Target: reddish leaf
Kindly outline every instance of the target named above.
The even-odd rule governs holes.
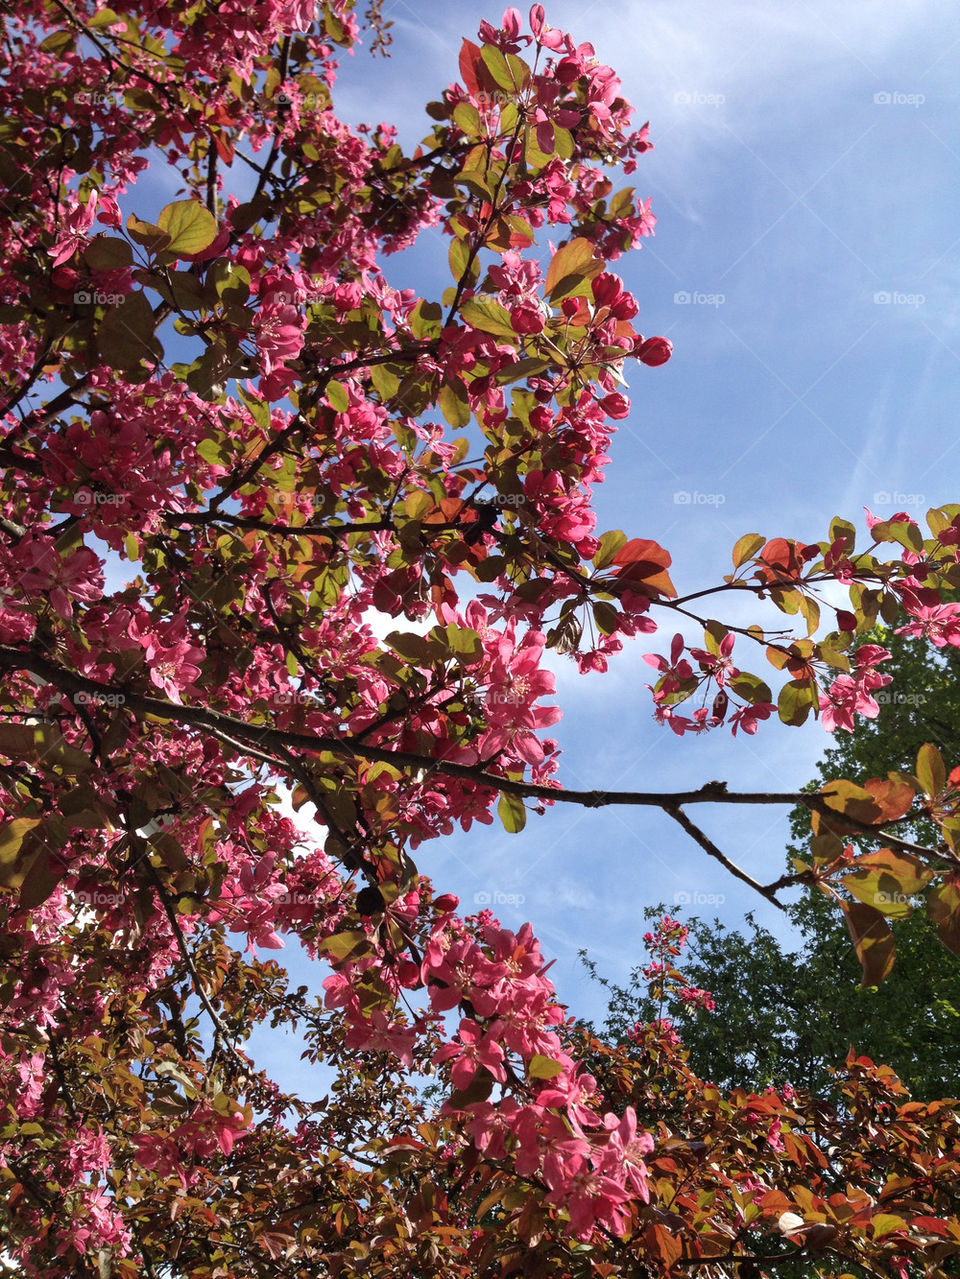
[[[459,58],[459,68],[463,82],[471,96],[478,97],[482,92],[477,76],[477,68],[484,68],[481,49],[468,39],[464,39],[462,43]]]
[[[671,597],[677,593],[666,570],[672,562],[670,554],[655,542],[647,539],[631,539],[614,557],[613,564],[620,566],[619,579],[642,585],[641,589],[652,590]]]
[[[870,779],[864,783],[864,789],[872,795],[882,814],[882,821],[894,821],[904,816],[911,809],[915,796],[914,788],[905,780],[892,774],[888,780]]]

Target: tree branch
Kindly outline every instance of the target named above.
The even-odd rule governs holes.
[[[785,909],[770,888],[762,885],[728,859],[725,855],[701,829],[693,823],[680,807],[663,804],[664,811],[679,824],[684,831],[710,856],[717,860],[734,876],[747,884],[781,910]]]
[[[122,693],[126,710],[177,724],[206,729],[235,750],[250,750],[251,756],[276,767],[282,773],[291,771],[288,763],[265,756],[265,749],[281,755],[286,751],[328,752],[356,759],[383,762],[420,773],[447,776],[498,792],[543,802],[572,804],[591,809],[610,806],[653,807],[663,810],[685,827],[686,816],[678,811],[687,805],[702,803],[742,805],[802,805],[837,822],[843,828],[872,836],[879,842],[928,858],[935,857],[955,868],[960,859],[947,849],[929,849],[898,838],[880,827],[858,821],[829,807],[830,792],[730,792],[723,782],[711,781],[694,790],[670,792],[574,790],[514,780],[488,771],[481,765],[467,765],[368,744],[355,737],[331,737],[250,724],[226,714],[199,706],[183,705],[134,693],[122,685],[99,683],[58,666],[40,653],[0,645],[0,670],[24,670],[35,674],[64,692],[100,695]],[[778,885],[759,886],[735,868],[692,822],[688,831],[704,849],[768,898]]]

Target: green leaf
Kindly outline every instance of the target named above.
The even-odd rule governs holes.
[[[400,384],[400,378],[385,365],[375,365],[371,367],[369,376],[373,386],[380,398],[381,402],[389,401],[398,391]]]
[[[763,536],[758,534],[748,533],[739,538],[735,544],[732,553],[733,566],[736,570],[753,558],[758,550],[764,545],[766,540]]]
[[[7,883],[9,874],[20,854],[25,838],[40,822],[41,818],[18,818],[0,826],[0,883]]]
[[[594,620],[601,633],[608,636],[616,632],[619,621],[619,615],[616,609],[611,603],[604,601],[596,601],[592,607]]]
[[[471,261],[471,247],[465,240],[454,238],[451,243],[448,256],[451,272],[454,279],[458,284],[464,280],[471,285],[476,281],[479,271],[475,256]]]
[[[385,642],[396,652],[405,658],[416,663],[429,663],[429,642],[426,636],[414,633],[392,632],[386,636]]]
[[[126,268],[133,263],[133,254],[128,242],[117,237],[97,236],[86,247],[83,254],[84,261],[92,271],[107,271]]]
[[[559,248],[550,263],[544,284],[546,294],[550,301],[558,301],[574,292],[585,280],[590,279],[602,271],[604,263],[594,256],[594,243],[582,237],[578,237]]]
[[[154,111],[158,110],[158,104],[154,96],[149,90],[142,88],[125,88],[123,94],[123,101],[125,106],[133,111]]]
[[[90,769],[93,763],[87,753],[68,744],[59,729],[54,725],[49,724],[27,725],[29,724],[0,723],[0,753],[14,758],[25,759],[41,765],[58,765],[69,775],[75,776]]]
[[[341,962],[369,948],[370,940],[366,932],[362,930],[350,930],[332,936],[321,942],[319,948],[329,955],[337,962]]]
[[[496,372],[495,377],[498,384],[503,385],[537,375],[549,367],[549,361],[538,357],[526,357],[511,362]]]
[[[889,925],[879,911],[868,905],[857,902],[852,903],[841,901],[841,905],[862,969],[861,987],[865,988],[878,986],[891,971],[894,963],[894,938]]]
[[[531,1059],[527,1067],[527,1074],[533,1079],[552,1079],[562,1073],[563,1068],[561,1063],[555,1060],[536,1053]]]
[[[229,462],[229,455],[224,452],[224,441],[218,441],[208,438],[201,441],[196,449],[198,456],[211,465],[226,466]]]
[[[470,103],[464,101],[457,104],[453,112],[452,118],[454,125],[469,137],[478,138],[482,136],[482,129],[480,116],[478,110]]]
[[[128,233],[135,242],[146,248],[152,253],[161,252],[169,245],[169,235],[158,226],[138,219],[135,215],[131,214],[128,218],[126,226]]]
[[[166,205],[158,216],[157,226],[169,236],[168,250],[174,253],[192,255],[200,253],[211,246],[218,233],[217,223],[213,216],[205,207],[195,200],[181,200]]]
[[[461,318],[473,328],[496,336],[517,340],[517,336],[508,312],[500,303],[490,298],[475,298],[464,303],[461,309]]]
[[[443,313],[439,303],[431,302],[421,299],[415,306],[410,314],[410,326],[414,336],[421,340],[433,339],[439,337],[442,327]]]
[[[246,390],[239,382],[237,388],[237,394],[250,413],[257,425],[265,430],[269,430],[271,422],[270,406],[260,398]]]
[[[127,371],[138,370],[145,359],[152,365],[163,359],[163,349],[155,337],[156,319],[144,292],[139,291],[128,295],[121,305],[109,308],[97,330],[97,342],[103,364]]]
[[[769,686],[756,675],[747,672],[741,674],[735,679],[727,682],[731,691],[752,705],[772,702],[772,694]]]
[[[926,903],[928,916],[936,926],[942,944],[955,954],[960,955],[960,883],[955,876],[930,890]]]
[[[818,603],[813,597],[801,596],[799,603],[799,611],[806,621],[807,625],[807,636],[813,635],[819,626],[820,616],[820,608]]]
[[[442,414],[449,425],[455,429],[460,429],[466,426],[471,420],[471,412],[464,384],[458,378],[446,383],[439,389],[438,404]]]
[[[514,77],[506,58],[502,52],[493,45],[484,45],[481,52],[481,56],[486,67],[495,82],[503,89],[512,91],[516,88]]]
[[[69,868],[66,862],[52,854],[40,851],[28,869],[21,888],[19,901],[22,909],[30,910],[47,900],[68,872]]]
[[[476,631],[466,627],[459,627],[450,623],[445,629],[450,651],[465,665],[480,660],[483,655],[483,647],[479,636]]]
[[[340,413],[346,412],[349,407],[349,397],[347,389],[339,381],[331,381],[327,383],[326,392],[327,401],[334,410]]]
[[[946,769],[938,748],[929,742],[920,747],[917,758],[916,775],[925,794],[930,797],[936,796],[943,790],[946,780]]]
[[[420,489],[416,489],[407,494],[403,503],[404,512],[412,519],[418,520],[429,513],[435,510],[437,505],[435,499],[428,493]]]
[[[108,27],[123,21],[112,8],[104,8],[90,18],[88,24],[90,28],[96,30]]]
[[[810,712],[818,702],[816,691],[809,680],[793,680],[782,686],[778,699],[778,716],[785,724],[799,725],[805,722]]]
[[[843,542],[845,550],[849,553],[854,549],[856,538],[856,528],[852,523],[836,515],[831,522],[829,532],[829,537],[832,544],[839,540]]]
[[[883,810],[876,797],[868,790],[845,779],[837,779],[829,782],[824,788],[824,801],[827,807],[850,818],[854,821],[870,825],[882,823],[884,816]]]
[[[598,570],[602,570],[610,565],[620,550],[626,545],[627,539],[626,534],[619,530],[612,530],[602,535],[599,541],[599,547],[593,559],[593,565]]]
[[[522,797],[502,792],[498,805],[497,811],[505,829],[509,833],[519,833],[524,827],[526,823],[526,810]]]
[[[68,30],[57,30],[45,38],[39,47],[41,51],[59,56],[63,54],[68,50],[72,50],[75,43],[75,34]]]
[[[862,869],[841,878],[840,882],[847,891],[861,902],[873,907],[885,916],[898,919],[909,917],[912,912],[912,906],[898,879],[882,870]]]

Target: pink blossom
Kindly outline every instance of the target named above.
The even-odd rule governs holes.
[[[758,704],[744,706],[737,709],[729,719],[732,726],[732,735],[736,736],[738,728],[750,735],[756,734],[759,721],[768,719],[771,714],[776,712],[777,708],[774,703],[756,703]]]
[[[20,580],[28,590],[43,592],[61,618],[68,620],[73,618],[73,601],[92,603],[102,598],[103,578],[101,561],[91,548],[82,546],[71,554],[65,556],[58,551],[52,539],[38,533],[22,540],[16,549],[15,558],[21,569]]]
[[[454,1085],[460,1089],[465,1089],[473,1079],[478,1067],[485,1067],[495,1079],[505,1083],[504,1050],[490,1034],[485,1034],[477,1023],[469,1019],[462,1019],[458,1031],[459,1042],[450,1043],[439,1049],[434,1058],[436,1065],[454,1058],[451,1075]]]
[[[875,665],[890,658],[890,652],[876,645],[864,645],[857,653],[857,667],[854,675],[839,675],[826,692],[820,691],[820,707],[824,728],[832,732],[836,727],[853,732],[855,715],[860,714],[867,718],[876,718],[879,713],[879,706],[871,694],[872,690],[890,684],[891,678],[873,670]]]
[[[722,688],[728,679],[735,679],[741,673],[733,664],[731,658],[736,636],[732,632],[727,634],[719,644],[719,653],[715,654],[702,649],[689,649],[690,656],[697,660],[703,670],[709,672],[716,681],[717,685]]]
[[[648,1132],[638,1132],[636,1116],[633,1106],[628,1106],[619,1120],[610,1112],[604,1116],[603,1123],[609,1134],[610,1141],[601,1166],[622,1169],[627,1181],[644,1202],[649,1202],[649,1189],[647,1183],[647,1166],[643,1159],[653,1151],[654,1145],[653,1137]]]
[[[912,620],[904,626],[897,628],[897,633],[915,637],[928,639],[930,643],[939,648],[946,646],[960,646],[960,604],[954,603],[932,605],[924,605],[917,603],[908,608]]]
[[[56,267],[69,260],[86,239],[88,231],[94,220],[99,193],[92,189],[85,204],[81,204],[78,195],[71,195],[68,209],[60,218],[61,236],[48,251],[53,260],[52,265]]]

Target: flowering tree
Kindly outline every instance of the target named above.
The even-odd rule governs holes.
[[[939,645],[960,643],[960,608],[940,595],[959,584],[960,505],[931,511],[928,535],[904,515],[871,524],[867,544],[839,517],[819,544],[747,534],[733,548],[733,571],[714,590],[678,597],[667,552],[642,529],[597,533],[590,502],[616,421],[627,415],[623,365],[660,366],[671,344],[637,331],[637,304],[608,266],[655,227],[648,201],[613,183],[651,147],[612,71],[532,6],[527,31],[515,9],[462,45],[458,82],[427,107],[434,128],[409,157],[388,124],[352,131],[333,113],[334,51],[358,39],[351,0],[142,4],[135,19],[88,0],[35,0],[6,20],[0,177],[3,184],[0,493],[0,887],[5,975],[0,995],[4,1247],[19,1272],[37,1276],[580,1275],[722,1273],[807,1263],[933,1274],[960,1246],[951,1182],[957,1167],[957,1111],[903,1101],[896,1079],[862,1059],[847,1063],[846,1105],[829,1114],[801,1096],[722,1094],[693,1078],[662,1019],[618,1047],[583,1040],[558,1002],[530,924],[513,934],[487,912],[465,919],[412,861],[432,838],[497,817],[513,833],[548,803],[659,805],[710,855],[752,884],[686,813],[694,803],[797,803],[798,795],[728,793],[722,783],[671,794],[572,792],[559,781],[547,647],[597,671],[627,638],[669,628],[652,691],[656,717],[677,733],[801,723],[811,713],[844,730],[875,711],[885,649],[851,644],[880,615]],[[833,783],[813,798],[812,860],[759,892],[807,881],[840,899],[870,983],[892,963],[884,894],[924,892],[945,943],[960,949],[957,774],[925,746],[915,775]],[[316,1104],[283,1093],[242,1049],[255,1024],[296,1027],[337,1084]],[[390,285],[386,260],[430,226],[447,235],[451,283],[438,301]],[[803,621],[805,633],[728,625],[697,610],[737,594]],[[316,960],[323,996],[290,989],[282,969],[259,956],[289,937]],[[652,935],[654,980],[686,986],[673,964],[683,935],[669,919]],[[940,825],[943,843],[923,850],[890,829],[918,804]],[[184,188],[162,208],[137,182],[164,158]],[[310,843],[279,810],[279,787],[317,815]],[[745,665],[754,654],[784,674],[777,694]],[[883,850],[855,858],[843,839],[871,831]],[[433,1072],[444,1099],[428,1106],[415,1085]],[[825,603],[824,586],[844,585],[850,607]],[[691,647],[674,629],[681,621],[703,633]]]

